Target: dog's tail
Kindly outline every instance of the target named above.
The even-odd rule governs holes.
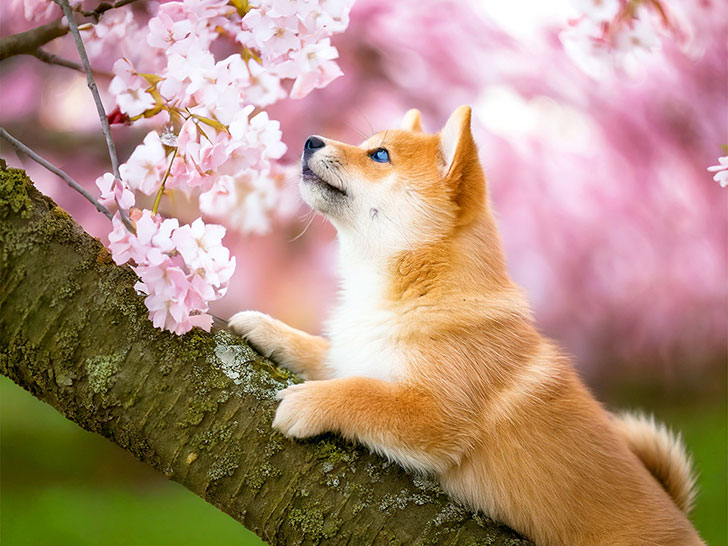
[[[625,437],[632,452],[637,456],[673,499],[679,508],[687,515],[693,507],[696,495],[696,479],[691,458],[687,453],[679,435],[674,433],[663,424],[655,422],[653,417],[640,414],[622,413],[615,416],[615,424],[621,434]]]

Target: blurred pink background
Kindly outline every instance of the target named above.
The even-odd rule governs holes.
[[[478,142],[513,277],[527,290],[541,328],[575,354],[585,375],[609,379],[626,374],[665,383],[688,381],[722,388],[727,353],[728,311],[728,191],[720,188],[705,168],[727,153],[720,146],[728,143],[728,82],[725,5],[708,0],[673,2],[694,34],[688,51],[665,39],[662,50],[643,62],[636,76],[616,75],[595,79],[585,74],[566,56],[557,34],[574,13],[564,2],[486,3],[434,0],[362,0],[354,6],[349,30],[334,39],[344,76],[300,101],[286,100],[269,109],[270,117],[280,120],[288,152],[285,160],[295,164],[306,136],[317,133],[356,144],[375,131],[396,126],[408,107],[422,110],[426,131],[437,132],[455,106],[473,104]],[[319,333],[337,292],[335,231],[318,217],[301,237],[291,241],[305,228],[307,208],[299,201],[298,212],[279,219],[268,236],[245,236],[229,231],[225,241],[239,261],[228,295],[211,309],[224,319],[240,309],[260,309],[302,329]],[[91,98],[81,74],[24,56],[0,64],[0,124],[95,192],[94,179],[107,170],[108,159]],[[3,144],[1,154],[10,164],[25,167],[39,188],[65,208],[91,233],[103,239],[109,222],[62,182]],[[143,122],[113,129],[123,162],[150,127]],[[2,9],[2,36],[32,27],[14,10]],[[122,52],[101,51],[94,58],[95,69],[107,71]],[[68,37],[50,44],[47,50],[76,59]],[[189,207],[168,207],[164,212],[189,218]]]

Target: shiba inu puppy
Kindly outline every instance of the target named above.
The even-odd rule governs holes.
[[[261,351],[309,381],[280,391],[274,427],[291,438],[304,438],[331,431],[364,444],[409,469],[436,474],[446,492],[470,507],[481,510],[543,546],[640,545],[682,546],[704,544],[687,518],[695,494],[691,464],[679,440],[649,418],[609,414],[590,394],[563,353],[536,330],[527,301],[508,275],[470,125],[471,109],[464,105],[453,113],[439,134],[423,134],[418,111],[408,111],[400,129],[380,132],[357,147],[313,135],[305,143],[300,191],[306,202],[332,222],[338,231],[342,279],[340,304],[329,324],[327,339],[306,334],[257,311],[244,311],[233,316],[228,325]]]

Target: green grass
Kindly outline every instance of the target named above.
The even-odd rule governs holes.
[[[684,409],[667,409],[656,413],[657,417],[670,425],[674,430],[681,431],[684,440],[693,456],[695,465],[699,472],[698,483],[700,488],[695,509],[690,518],[710,546],[728,546],[728,430],[726,410],[723,404],[714,403],[707,407],[696,407]]]
[[[105,485],[53,485],[28,488],[12,488],[2,494],[2,543],[9,546],[52,546],[69,545],[82,546],[179,545],[195,544],[206,545],[255,545],[264,544],[256,536],[243,529],[238,523],[177,484],[169,483],[148,490],[129,488],[119,484]]]
[[[139,546],[152,545],[259,546],[265,543],[228,516],[177,484],[167,480],[102,437],[86,432],[3,377],[0,377],[0,543],[4,546]]]
[[[256,546],[263,544],[258,538],[227,516],[180,486],[165,479],[105,439],[84,431],[4,378],[0,378],[0,543],[9,546],[45,546],[186,545],[190,544]],[[656,417],[681,431],[700,471],[701,492],[692,518],[704,539],[712,546],[728,546],[727,516],[728,512],[728,437],[725,400],[706,400],[696,397],[690,403],[666,408],[658,404],[648,404],[637,395],[628,398],[642,403],[633,404],[655,413]]]

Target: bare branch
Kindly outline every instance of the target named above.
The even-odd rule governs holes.
[[[54,0],[62,9],[66,17],[72,35],[76,44],[80,59],[86,73],[88,86],[95,102],[102,129],[106,142],[112,166],[112,173],[117,180],[121,180],[117,155],[115,145],[111,133],[107,117],[93,74],[81,35],[75,20],[74,14],[68,0]],[[117,205],[122,219],[125,225],[130,232],[135,232],[135,228],[128,215],[128,212],[121,207],[116,198]]]
[[[39,49],[31,53],[31,54],[39,60],[47,64],[56,65],[72,69],[80,72],[85,73],[84,67],[80,64],[58,56],[41,49]],[[93,72],[97,77],[113,78],[113,73],[94,69]]]
[[[112,166],[112,172],[117,179],[120,179],[118,167],[118,160],[115,147],[108,123],[105,110],[97,87],[86,51],[77,25],[75,21],[74,15],[68,0],[54,0],[62,9],[66,18],[77,47],[82,65],[84,67],[87,77],[87,84],[92,94],[97,110],[107,145]]]
[[[12,56],[22,54],[31,54],[44,44],[68,33],[69,29],[60,17],[59,19],[27,31],[0,38],[0,61]]]
[[[24,154],[39,164],[55,174],[75,190],[85,197],[88,201],[92,203],[97,210],[111,220],[113,216],[109,210],[95,199],[88,191],[66,173],[43,158],[27,146],[8,133],[4,128],[0,127],[0,137],[12,145],[15,149]]]
[[[84,68],[79,64],[74,62],[57,56],[40,49],[39,49],[31,53],[33,56],[45,63],[66,67],[77,71],[84,72]]]
[[[113,9],[122,7],[135,2],[138,0],[120,0],[112,4],[106,3],[102,3],[95,9],[91,11],[85,11],[80,8],[76,10],[83,15],[87,17],[93,17],[98,21],[101,15],[106,11]]]

